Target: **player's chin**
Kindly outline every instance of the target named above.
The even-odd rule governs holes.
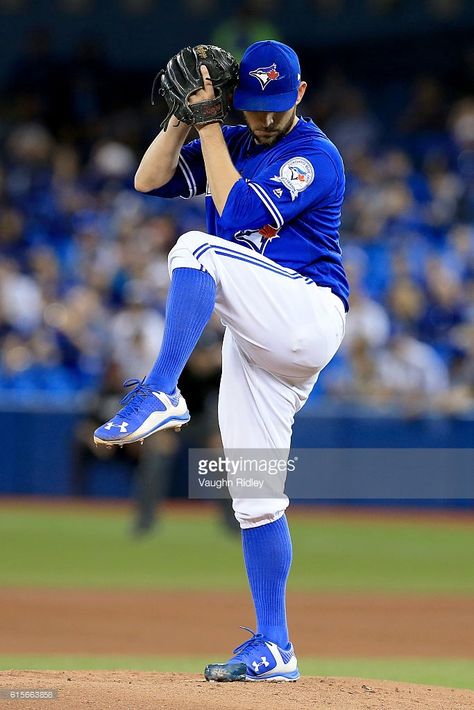
[[[270,132],[264,131],[255,131],[253,132],[256,142],[262,145],[270,146],[275,144],[279,139],[281,135],[279,131],[278,132],[274,131]]]

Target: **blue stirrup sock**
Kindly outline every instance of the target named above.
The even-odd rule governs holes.
[[[173,270],[167,300],[165,325],[163,339],[159,354],[145,382],[160,391],[172,395],[177,386],[178,380],[185,365],[196,345],[213,312],[216,294],[216,285],[214,280],[208,272],[192,268],[181,267]]]
[[[242,541],[244,558],[250,587],[254,603],[257,620],[257,631],[282,648],[286,647],[289,642],[286,613],[286,585],[292,559],[292,545],[286,516],[282,515],[277,521],[254,528],[242,529]]]

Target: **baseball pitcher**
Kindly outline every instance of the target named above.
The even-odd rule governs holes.
[[[169,253],[170,286],[162,348],[150,373],[142,379],[127,382],[134,389],[122,400],[123,408],[94,433],[97,444],[120,445],[141,440],[165,428],[179,429],[191,416],[177,386],[179,377],[214,309],[225,326],[219,408],[219,423],[224,449],[289,450],[294,415],[305,403],[321,371],[336,353],[344,334],[349,289],[342,262],[338,231],[345,186],[344,167],[338,150],[312,120],[296,115],[307,86],[301,79],[298,57],[290,47],[271,40],[254,43],[246,50],[239,68],[230,54],[210,45],[184,48],[155,79],[154,92],[165,97],[169,110],[160,132],[148,148],[135,175],[136,190],[169,199],[206,193],[207,232],[191,231],[182,235]],[[263,498],[233,497],[233,508],[242,530],[243,553],[256,613],[257,632],[236,649],[228,662],[208,664],[204,676],[209,680],[228,681],[297,680],[299,676],[296,656],[288,635],[285,592],[293,552],[285,512],[289,500],[285,496]],[[244,112],[245,125],[222,125],[232,99],[235,108]],[[191,125],[198,130],[199,139],[186,143]]]

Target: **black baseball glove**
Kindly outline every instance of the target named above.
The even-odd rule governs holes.
[[[188,125],[203,124],[223,121],[229,110],[234,89],[238,79],[238,64],[230,53],[214,45],[199,45],[195,47],[186,47],[170,59],[165,69],[160,71],[154,79],[152,91],[152,104],[156,105],[158,94],[164,98],[168,107],[168,112],[161,125],[165,131],[172,115],[182,122]],[[200,68],[202,64],[206,65],[214,87],[215,99],[190,104],[188,100],[191,94],[205,87]]]

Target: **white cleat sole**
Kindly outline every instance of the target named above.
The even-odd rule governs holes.
[[[104,445],[108,448],[115,446],[123,447],[123,445],[139,442],[143,444],[144,439],[160,431],[169,429],[173,429],[178,432],[190,421],[190,415],[186,414],[179,417],[172,416],[167,420],[151,428],[146,428],[142,426],[134,432],[126,437],[115,440],[104,440],[94,435],[94,443],[97,445]]]
[[[248,675],[245,663],[234,663],[232,664],[209,664],[204,671],[204,676],[207,681],[212,682],[295,682],[301,677],[298,668],[287,672],[277,671],[273,674],[258,676]]]

